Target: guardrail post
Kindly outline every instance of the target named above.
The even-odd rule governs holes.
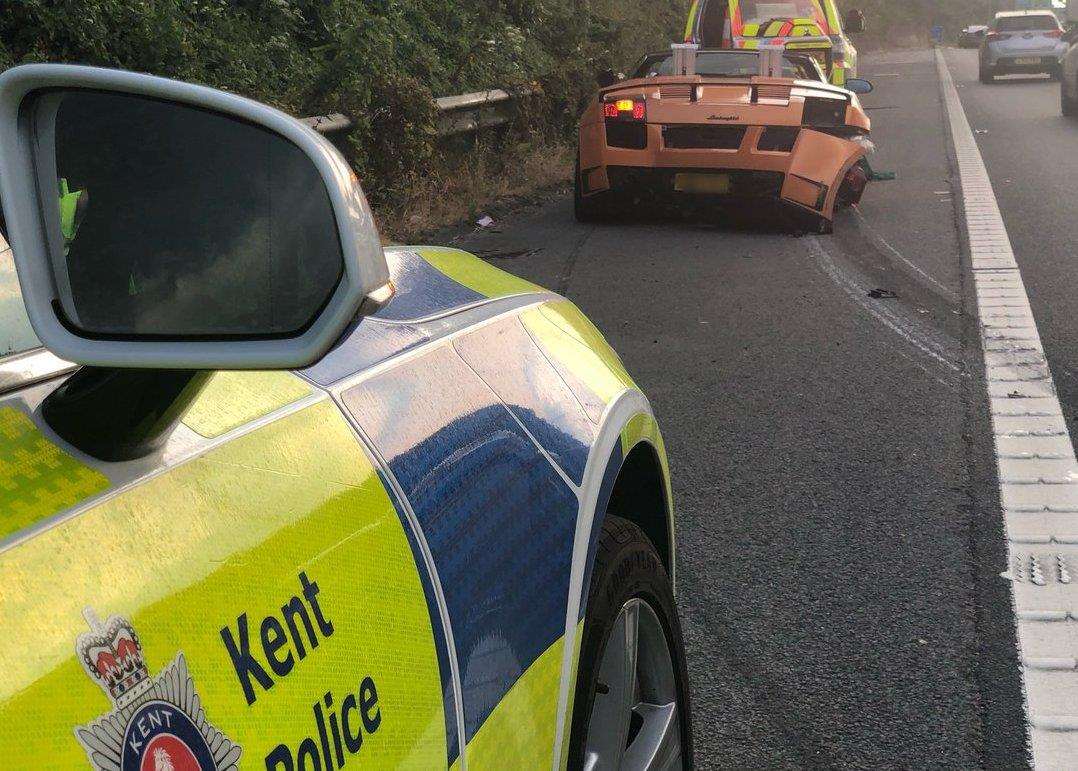
[[[476,133],[485,129],[506,125],[514,118],[517,105],[521,99],[538,93],[538,87],[531,86],[513,93],[500,89],[493,89],[453,96],[436,98],[435,105],[439,113],[437,131],[442,138]],[[300,120],[320,133],[329,136],[346,132],[355,125],[351,118],[339,113],[308,117]]]

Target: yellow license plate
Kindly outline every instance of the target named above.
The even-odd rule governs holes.
[[[1030,58],[1017,58],[1014,60],[1016,65],[1032,65],[1041,63],[1040,57],[1032,57]]]
[[[675,191],[696,194],[705,194],[723,195],[731,193],[731,179],[729,174],[677,173],[674,180]]]

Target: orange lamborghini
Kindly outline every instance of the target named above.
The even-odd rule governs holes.
[[[835,207],[858,202],[869,178],[870,123],[856,95],[873,89],[868,81],[850,80],[845,89],[827,84],[814,58],[781,49],[754,51],[714,50],[665,52],[646,56],[627,80],[609,78],[580,120],[575,193],[575,215],[584,222],[614,213],[615,208],[647,198],[659,197],[677,202],[725,203],[737,201],[774,200],[818,232],[831,232]]]

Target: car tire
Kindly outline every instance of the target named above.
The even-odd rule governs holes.
[[[1062,81],[1063,77],[1062,69],[1059,65],[1049,71],[1049,75],[1052,80],[1057,81]]]
[[[995,74],[994,69],[988,66],[982,62],[979,67],[979,79],[982,84],[992,84],[995,80]]]
[[[610,193],[600,193],[585,197],[582,188],[582,179],[579,156],[576,160],[574,172],[574,216],[577,221],[583,223],[591,223],[601,221],[609,216],[609,208],[607,202]]]
[[[568,768],[588,768],[598,757],[601,768],[692,768],[692,738],[689,688],[682,637],[670,580],[654,546],[638,526],[622,518],[608,514],[602,525],[590,584],[581,646],[568,755]],[[631,648],[636,650],[635,666],[628,666]]]
[[[1060,85],[1060,96],[1061,112],[1063,116],[1070,117],[1075,117],[1078,113],[1078,103],[1068,92],[1067,84],[1065,80],[1061,80]]]

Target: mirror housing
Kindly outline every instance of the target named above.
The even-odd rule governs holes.
[[[0,194],[28,316],[39,339],[57,356],[76,363],[104,367],[163,369],[278,369],[302,367],[322,357],[366,302],[384,301],[391,295],[388,268],[372,215],[354,172],[330,143],[304,124],[266,105],[214,89],[135,73],[83,66],[38,64],[12,67],[0,76]],[[173,168],[189,185],[178,192],[159,186],[172,208],[158,204],[149,220],[119,204],[142,201],[127,185],[140,180],[145,159],[146,179],[163,173],[154,167],[180,158]],[[136,144],[130,138],[142,125],[101,119],[82,136],[76,120],[63,120],[66,109],[78,116],[81,103],[84,116],[107,116],[102,107],[113,103],[166,113],[160,124],[172,133],[147,132]],[[101,275],[127,275],[127,267],[109,263],[119,253],[143,255],[153,269],[145,277],[161,294],[136,299],[136,272],[130,273],[132,283],[94,280]],[[64,146],[93,147],[96,139],[111,153],[112,166],[89,152],[73,155],[97,189],[83,191],[77,178],[69,185],[61,165]],[[218,165],[212,142],[199,144],[209,127],[223,127],[222,144],[240,147],[253,136],[258,147],[233,164]],[[212,307],[226,308],[229,300],[258,307],[202,334],[207,305],[198,300],[209,295]],[[278,256],[306,281],[311,278],[319,288],[304,306],[296,298],[303,293],[273,273]],[[121,310],[104,327],[80,318],[88,307],[96,312],[115,306]],[[297,173],[285,180],[311,182],[303,187],[274,187],[281,164]],[[299,234],[290,226],[304,215],[289,205],[297,201],[316,210]],[[334,275],[327,275],[326,243],[330,243]],[[186,165],[205,166],[201,176],[190,173]],[[140,149],[136,160],[122,154],[131,147]],[[291,310],[285,322],[266,322]],[[203,225],[206,212],[213,216],[215,226]],[[259,163],[242,165],[248,154]]]
[[[874,85],[868,80],[857,78],[851,78],[846,80],[844,87],[848,90],[859,95],[871,93],[874,89]]]
[[[857,34],[865,32],[866,28],[866,22],[864,14],[860,9],[851,9],[846,15],[844,23],[844,31],[851,34]]]

